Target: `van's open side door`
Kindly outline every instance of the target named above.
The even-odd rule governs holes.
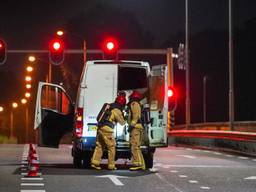
[[[149,127],[148,135],[149,139],[149,145],[153,147],[161,147],[166,146],[168,145],[167,140],[167,130],[168,108],[168,97],[167,93],[168,89],[168,71],[167,65],[158,65],[152,67],[149,84],[150,96],[150,110],[151,124]]]
[[[36,103],[35,117],[34,124],[34,129],[38,129],[38,145],[40,146],[57,148],[61,139],[63,135],[69,131],[72,131],[74,115],[74,107],[72,102],[70,98],[62,87],[58,85],[41,82],[39,82]]]

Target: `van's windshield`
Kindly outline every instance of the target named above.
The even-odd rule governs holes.
[[[147,88],[147,83],[148,83],[146,70],[145,68],[131,67],[122,67],[120,66],[118,70],[118,90],[128,90],[142,88]]]

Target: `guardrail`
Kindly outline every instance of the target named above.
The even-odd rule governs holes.
[[[256,121],[244,121],[242,122],[234,122],[234,131],[230,131],[229,122],[222,122],[206,123],[192,124],[187,131],[185,125],[180,125],[176,126],[170,130],[169,130],[168,134],[169,138],[169,144],[173,144],[177,145],[178,144],[194,146],[203,147],[214,148],[221,149],[233,150],[237,152],[241,152],[246,153],[250,155],[256,155]]]

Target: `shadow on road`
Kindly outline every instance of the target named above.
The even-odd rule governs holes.
[[[125,165],[115,165],[117,166],[117,170],[113,171],[107,169],[107,165],[105,164],[102,165],[102,170],[97,170],[86,168],[82,168],[78,169],[73,167],[73,164],[40,164],[40,167],[39,172],[40,172],[44,175],[96,175],[94,176],[101,175],[113,175],[124,176],[135,177],[148,175],[154,173],[148,170],[142,171],[129,171],[129,166]],[[20,173],[25,171],[21,171],[21,168],[17,168],[13,174],[22,174]]]

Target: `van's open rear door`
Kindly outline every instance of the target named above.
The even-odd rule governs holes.
[[[156,65],[158,66],[153,66],[152,68],[149,85],[150,89],[150,110],[151,124],[149,127],[148,138],[149,136],[149,145],[153,147],[161,147],[166,146],[168,145],[167,140],[167,129],[168,107],[168,97],[167,93],[168,89],[168,76],[167,65]]]
[[[38,129],[38,135],[39,133],[38,141],[38,145],[40,146],[57,148],[59,144],[60,140],[65,133],[72,130],[73,125],[74,111],[74,107],[69,96],[67,95],[65,90],[61,86],[42,82],[39,82],[37,95],[35,115],[34,129]]]

